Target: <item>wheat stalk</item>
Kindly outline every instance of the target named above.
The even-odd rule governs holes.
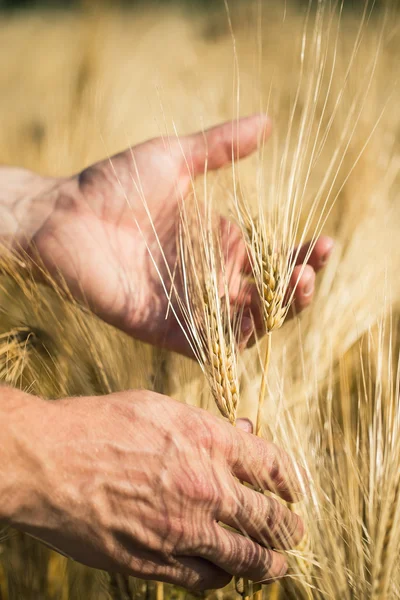
[[[396,520],[399,518],[400,480],[397,473],[393,473],[391,476],[398,480],[389,499],[386,522],[383,530],[383,534],[381,540],[381,551],[376,559],[376,563],[374,564],[372,590],[371,593],[371,600],[383,600],[387,598],[391,579],[390,578],[391,572],[393,568],[393,554],[396,550],[393,546],[393,537],[398,531],[396,528]]]
[[[257,223],[246,215],[244,220],[246,224],[245,233],[245,239],[252,266],[254,280],[260,296],[262,313],[267,337],[264,359],[262,365],[255,431],[256,437],[261,435],[263,408],[266,394],[267,380],[272,347],[272,332],[281,327],[284,321],[286,310],[284,306],[285,293],[282,285],[283,281],[282,256],[280,252],[274,248],[266,238],[266,231],[261,229]],[[263,600],[262,584],[253,583],[252,589],[254,600]],[[242,586],[247,587],[247,581]],[[241,212],[245,216],[243,208]]]

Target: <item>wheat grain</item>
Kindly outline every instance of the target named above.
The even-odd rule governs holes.
[[[229,340],[219,334],[218,317],[215,310],[210,308],[209,295],[205,293],[204,302],[205,321],[203,325],[205,329],[209,332],[209,346],[208,358],[204,365],[207,372],[207,377],[211,384],[212,394],[218,408],[223,416],[229,419],[232,424],[235,425],[239,397],[238,380],[236,372],[236,362]]]

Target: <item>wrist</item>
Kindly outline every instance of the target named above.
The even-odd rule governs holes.
[[[0,461],[1,467],[0,490],[0,523],[16,526],[25,521],[25,515],[34,512],[35,505],[39,502],[41,471],[43,462],[41,455],[41,441],[45,434],[46,421],[48,402],[15,389],[6,387],[0,387],[0,425],[2,432],[0,443]]]

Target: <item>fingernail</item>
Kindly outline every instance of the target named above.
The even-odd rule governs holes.
[[[266,125],[270,126],[272,125],[272,120],[270,116],[264,113],[261,113],[260,115],[261,121],[265,128]]]
[[[246,316],[242,316],[241,327],[241,331],[243,336],[246,337],[251,334],[251,333],[253,329],[253,322],[251,318]]]
[[[253,425],[250,419],[246,418],[238,418],[236,422],[236,426],[242,430],[248,433],[253,433]]]
[[[313,293],[314,289],[314,282],[312,277],[310,277],[305,284],[303,288],[303,295],[304,297],[308,297]]]
[[[332,252],[332,248],[328,250],[327,251],[320,260],[320,264],[323,266],[327,263],[330,257]]]
[[[333,247],[334,245],[332,240],[331,243],[330,247],[326,250],[325,254],[321,257],[320,261],[320,265],[323,266],[327,263],[332,253]]]

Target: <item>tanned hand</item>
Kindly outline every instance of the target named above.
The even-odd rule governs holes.
[[[95,568],[173,583],[197,590],[222,587],[228,583],[233,575],[266,582],[283,576],[287,569],[285,554],[267,548],[291,548],[301,540],[304,531],[301,519],[272,496],[268,497],[239,482],[244,482],[271,490],[289,502],[304,492],[303,474],[282,451],[272,444],[203,411],[151,392],[133,391],[97,398],[66,399],[54,404],[19,394],[14,410],[9,413],[7,429],[13,441],[9,446],[15,453],[13,483],[1,497],[12,508],[7,515],[7,522],[31,534],[75,560]]]

